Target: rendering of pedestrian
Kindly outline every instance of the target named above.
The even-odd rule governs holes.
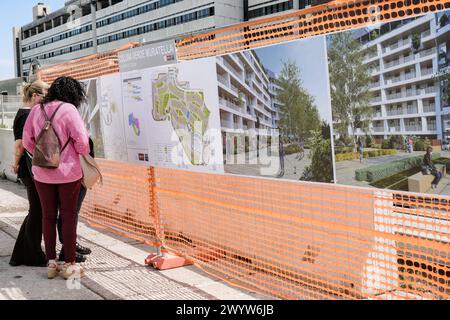
[[[358,138],[357,149],[357,150],[359,154],[360,163],[362,163],[363,157],[363,145],[360,138],[359,140]]]
[[[423,164],[430,172],[435,178],[432,182],[432,189],[436,189],[438,184],[442,177],[442,173],[438,171],[432,161],[432,147],[428,147],[425,156],[424,154]]]

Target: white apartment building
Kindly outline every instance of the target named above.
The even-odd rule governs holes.
[[[252,20],[260,18],[285,14],[291,12],[302,9],[308,7],[330,2],[332,0],[244,0],[244,20]]]
[[[220,114],[222,131],[225,133],[229,133],[250,135],[254,133],[261,135],[273,134],[276,127],[275,121],[278,119],[278,112],[271,96],[270,87],[271,83],[267,74],[256,55],[253,51],[245,51],[217,57],[217,62],[219,101]]]
[[[130,42],[151,42],[169,38],[174,38],[242,22],[243,18],[243,0],[99,0],[95,1],[87,0],[70,0],[65,2],[65,6],[53,12],[43,2],[33,8],[33,22],[13,30],[16,71],[17,76],[27,76],[32,62],[37,60],[46,65],[68,61],[95,53],[110,51]]]
[[[279,128],[280,113],[281,103],[277,98],[278,92],[281,88],[278,83],[279,83],[277,78],[275,74],[271,71],[266,69],[269,79],[269,92],[271,97],[272,103],[272,119],[273,127],[275,128]]]
[[[369,72],[373,79],[369,89],[373,95],[371,102],[373,110],[373,120],[370,126],[370,134],[379,140],[385,139],[392,135],[410,135],[439,139],[447,137],[450,132],[450,118],[445,115],[450,113],[441,101],[441,93],[439,81],[436,80],[436,75],[442,67],[438,54],[444,44],[445,49],[450,38],[449,25],[440,28],[439,15],[431,14],[420,17],[383,25],[374,34],[374,30],[368,31],[359,39],[364,42],[364,49],[369,49],[369,53],[365,57],[364,63],[369,64]],[[357,129],[357,135],[364,135],[361,129]]]

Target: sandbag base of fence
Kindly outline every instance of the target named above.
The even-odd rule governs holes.
[[[183,267],[186,266],[192,265],[193,263],[185,258],[178,256],[167,254],[165,256],[161,256],[157,254],[152,254],[145,260],[145,264],[158,270],[165,270]]]

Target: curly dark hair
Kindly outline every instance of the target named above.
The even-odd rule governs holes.
[[[73,105],[78,109],[82,103],[86,101],[86,91],[84,85],[75,79],[70,77],[58,77],[52,84],[48,90],[48,92],[43,101],[43,105],[44,104],[54,101],[59,101],[69,103]]]

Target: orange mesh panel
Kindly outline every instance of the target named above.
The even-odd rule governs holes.
[[[187,37],[177,43],[179,59],[192,59],[249,49],[322,34],[362,27],[374,22],[386,22],[450,8],[450,1],[440,0],[408,0],[396,1],[386,0],[344,1],[337,0],[327,4],[300,10],[292,13],[257,20]],[[112,52],[89,56],[84,58],[42,69],[40,73],[43,80],[50,83],[58,77],[63,75],[75,77],[80,80],[93,78],[118,72],[117,52],[139,45],[136,43],[131,43]]]
[[[109,52],[88,56],[70,61],[66,63],[55,65],[50,67],[42,68],[39,72],[39,76],[44,82],[51,83],[57,78],[63,76],[70,76],[80,80],[89,79],[119,72],[118,53],[125,50],[138,46],[138,43],[130,43],[119,48]]]
[[[100,160],[105,182],[88,193],[83,209],[83,215],[91,223],[151,244],[161,241],[166,249],[186,257],[211,274],[237,285],[280,298],[299,299],[450,299],[450,198],[325,184],[260,179],[226,175],[206,174],[159,168],[149,168],[104,160]]]
[[[156,173],[156,190],[164,237],[164,245],[186,256],[210,273],[245,287],[278,297],[294,299],[354,299],[419,298],[450,299],[450,222],[448,198],[418,196],[375,190],[332,185],[259,179],[222,175],[203,174],[157,168]]]
[[[82,215],[90,223],[97,226],[106,228],[113,231],[150,244],[155,244],[156,239],[154,218],[151,213],[154,208],[153,193],[151,187],[151,170],[144,166],[140,166],[98,159],[98,162],[102,172],[103,178],[103,185],[99,185],[88,191],[82,210]]]
[[[272,17],[232,26],[188,37],[178,43],[178,55],[180,59],[191,59],[245,50],[257,47],[270,45],[287,41],[361,27],[376,23],[387,22],[408,17],[450,8],[450,2],[443,0],[404,0],[400,1],[390,0],[368,0],[346,1],[337,0],[326,4],[312,7],[280,16]]]

